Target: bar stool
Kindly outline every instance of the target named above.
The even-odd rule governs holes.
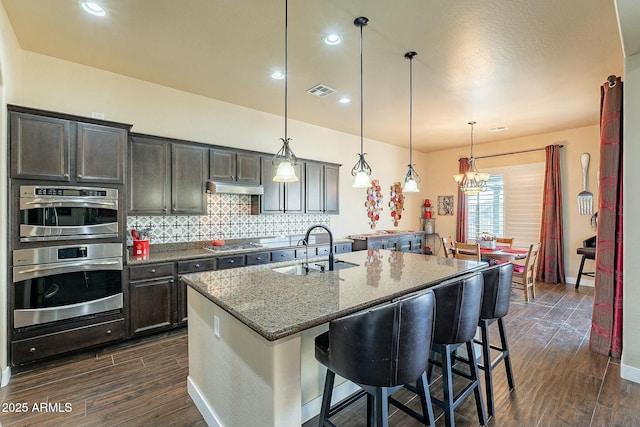
[[[454,426],[454,410],[473,392],[475,397],[478,419],[481,425],[485,425],[487,421],[482,395],[477,362],[475,357],[469,357],[466,361],[469,366],[469,374],[458,370],[453,367],[455,357],[454,353],[460,346],[465,345],[468,355],[473,355],[473,339],[479,322],[483,290],[483,277],[481,273],[476,273],[462,278],[444,282],[432,288],[435,295],[437,308],[432,347],[432,356],[439,352],[441,357],[439,362],[433,357],[430,361],[427,378],[431,379],[434,365],[442,366],[443,390],[444,397],[442,401],[432,396],[433,403],[442,408],[445,414],[445,426],[450,427]],[[470,381],[459,393],[454,395],[453,386],[453,373]]]
[[[508,384],[510,390],[515,387],[507,339],[504,326],[503,317],[507,315],[509,308],[513,268],[513,264],[507,263],[498,265],[483,270],[484,288],[481,313],[478,325],[481,332],[481,340],[476,342],[482,345],[483,362],[477,366],[484,371],[488,413],[489,417],[493,416],[495,408],[493,386],[492,371],[500,362],[504,360]],[[501,344],[497,346],[490,343],[489,332],[489,326],[497,320]],[[491,349],[501,352],[497,358],[492,360]]]
[[[426,376],[433,331],[435,304],[434,294],[429,291],[389,303],[380,307],[331,321],[328,331],[315,338],[315,357],[327,370],[318,426],[335,426],[328,419],[366,393],[368,426],[374,416],[376,426],[388,426],[388,414],[389,396],[405,384],[417,382],[423,415],[404,407],[399,408],[424,423],[435,427],[433,412]],[[334,407],[330,408],[335,373],[357,384],[362,390]]]

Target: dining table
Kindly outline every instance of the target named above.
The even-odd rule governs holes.
[[[499,261],[509,261],[525,259],[528,253],[528,249],[522,248],[513,247],[505,246],[498,246],[494,249],[490,248],[480,248],[481,259],[485,261],[489,261],[491,263],[495,263]]]
[[[525,259],[528,253],[528,249],[524,248],[497,245],[496,248],[480,248],[481,261],[487,261],[491,264],[495,264],[501,261],[511,261]],[[471,251],[461,250],[462,253],[475,254],[475,251]]]

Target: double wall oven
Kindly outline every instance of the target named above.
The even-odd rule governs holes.
[[[99,322],[107,316],[123,317],[123,237],[120,231],[123,215],[120,209],[118,188],[112,188],[48,185],[19,185],[19,200],[14,211],[14,221],[16,232],[12,254],[12,297],[14,339],[22,336],[33,336],[33,331],[64,331],[65,325],[72,327]]]

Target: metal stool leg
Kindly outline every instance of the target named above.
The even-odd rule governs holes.
[[[585,264],[586,257],[587,256],[583,255],[579,269],[578,276],[576,282],[575,289],[578,289],[582,274],[583,274],[584,262]]]

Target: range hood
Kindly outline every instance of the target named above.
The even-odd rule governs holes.
[[[237,194],[254,195],[264,195],[264,189],[262,185],[245,185],[236,183],[232,183],[211,181],[207,181],[206,190],[211,193]]]

